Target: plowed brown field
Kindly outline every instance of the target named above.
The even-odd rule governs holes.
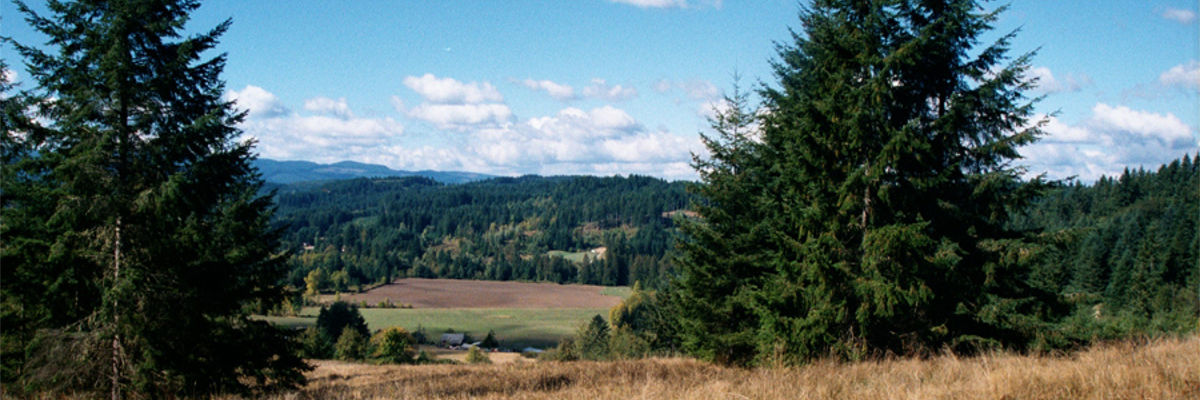
[[[592,285],[563,285],[552,283],[507,282],[464,280],[407,278],[357,294],[342,294],[341,299],[355,303],[364,301],[370,306],[389,300],[395,304],[407,304],[417,308],[525,308],[534,309],[557,308],[609,308],[621,302],[621,297],[601,294],[604,287]]]

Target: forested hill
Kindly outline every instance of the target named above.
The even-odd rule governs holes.
[[[430,178],[436,181],[446,183],[463,183],[484,180],[494,176],[468,172],[446,171],[408,171],[394,170],[382,165],[361,163],[350,161],[344,161],[332,164],[322,164],[306,161],[279,161],[259,158],[255,160],[253,164],[262,175],[264,180],[273,184],[288,184],[302,182],[340,180],[364,177],[394,177],[417,176]]]
[[[684,185],[646,177],[528,177],[495,179],[449,186],[424,177],[360,179],[278,186],[276,222],[285,228],[284,242],[294,251],[290,284],[305,288],[307,276],[324,290],[345,289],[407,276],[505,280],[529,280],[624,285],[639,281],[648,286],[660,285],[668,272],[664,256],[672,243],[674,211],[687,208],[690,200]]]
[[[1061,294],[1077,307],[1075,326],[1093,330],[1081,333],[1103,337],[1118,337],[1124,334],[1187,330],[1195,327],[1200,283],[1200,166],[1195,157],[1185,157],[1152,171],[1128,170],[1117,178],[1106,177],[1089,186],[1076,183],[1050,192],[1016,220],[1017,227],[1044,232],[1057,243],[1041,255],[1033,277],[1038,283]]]

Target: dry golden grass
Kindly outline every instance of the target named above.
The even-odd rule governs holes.
[[[348,399],[463,398],[518,399],[979,399],[1200,399],[1200,336],[1183,339],[1165,339],[1142,344],[1126,343],[1103,345],[1068,356],[1025,356],[1006,354],[961,358],[950,355],[923,360],[903,359],[855,363],[819,362],[804,367],[743,369],[726,368],[688,359],[654,359],[634,361],[559,363],[551,362],[521,362],[492,365],[373,366],[321,361],[310,375],[310,385],[299,392],[280,396],[288,399],[315,398]]]

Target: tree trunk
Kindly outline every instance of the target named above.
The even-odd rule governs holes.
[[[120,377],[119,365],[120,359],[120,342],[119,333],[114,333],[112,341],[112,353],[111,400],[120,400],[120,389],[119,385]],[[117,285],[120,278],[121,260],[121,233],[122,221],[119,215],[116,220],[114,247],[114,259],[113,263],[114,267],[114,281],[113,286]],[[119,327],[119,296],[114,301],[113,305],[114,309],[114,328]]]

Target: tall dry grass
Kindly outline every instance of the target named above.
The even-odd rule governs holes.
[[[374,366],[322,361],[310,375],[310,385],[300,392],[288,394],[280,398],[383,399],[430,398],[543,399],[1047,399],[1200,399],[1200,336],[1181,339],[1166,339],[1143,343],[1122,343],[1102,345],[1066,356],[1028,356],[1001,354],[964,358],[948,355],[925,359],[902,359],[855,363],[819,362],[804,367],[742,369],[721,367],[689,359],[655,359],[631,361],[558,363],[554,362],[527,362],[495,365]]]

